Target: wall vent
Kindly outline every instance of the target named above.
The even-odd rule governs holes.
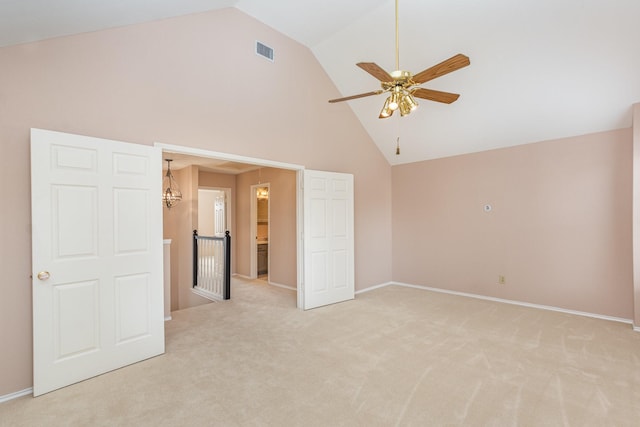
[[[258,41],[256,41],[256,54],[257,54],[273,62],[274,60],[274,49]]]

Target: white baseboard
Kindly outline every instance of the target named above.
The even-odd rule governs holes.
[[[392,282],[387,282],[381,284],[372,286],[355,292],[356,295],[364,293],[377,289],[384,287],[395,284]]]
[[[266,281],[269,285],[286,289],[296,291],[297,293],[297,288],[291,286],[269,281],[268,280]],[[236,273],[232,275],[246,280],[260,280],[262,279],[252,278],[250,277],[242,274]]]
[[[28,388],[21,391],[16,392],[5,395],[4,396],[0,396],[0,403],[1,403],[15,399],[24,396],[28,395],[33,394],[33,388]]]
[[[290,290],[297,292],[297,288],[287,285],[277,283],[268,281],[270,282],[267,283],[272,286],[273,286]]]
[[[387,286],[393,285],[447,294],[472,298],[497,302],[550,311],[552,311],[575,315],[622,323],[633,325],[632,319],[627,319],[567,309],[551,306],[530,303],[480,295],[443,289],[416,285],[399,282],[388,282],[388,283],[368,288],[357,292],[360,293]],[[634,326],[634,331],[640,332],[640,327]]]

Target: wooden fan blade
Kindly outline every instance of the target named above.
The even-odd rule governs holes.
[[[359,94],[341,98],[329,100],[328,102],[330,103],[334,103],[346,101],[359,98],[380,94],[384,92],[383,90],[378,90],[376,91],[375,91]]]
[[[412,80],[417,84],[420,84],[444,75],[470,65],[470,61],[468,57],[462,54],[458,54],[413,76]]]
[[[457,100],[460,95],[458,94],[451,93],[422,88],[417,88],[411,92],[414,96],[420,98],[443,103],[449,104]]]
[[[375,63],[365,62],[355,64],[359,67],[377,79],[382,82],[393,82],[394,78],[383,69]]]

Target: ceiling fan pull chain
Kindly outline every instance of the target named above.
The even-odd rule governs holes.
[[[400,155],[399,139],[399,137],[397,137],[396,155]]]

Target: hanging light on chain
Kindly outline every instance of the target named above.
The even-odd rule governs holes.
[[[170,163],[173,159],[165,159],[168,165],[167,168],[167,172],[163,180],[163,190],[162,199],[167,208],[170,208],[174,206],[182,200],[182,195],[177,183],[171,172],[170,167]]]

